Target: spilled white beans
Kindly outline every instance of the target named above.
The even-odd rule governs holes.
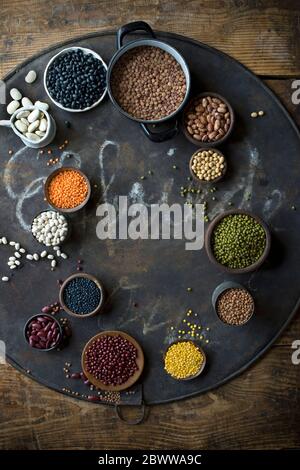
[[[24,265],[24,260],[30,261],[35,263],[40,262],[43,260],[49,260],[50,262],[51,271],[54,271],[57,266],[58,262],[57,258],[59,257],[58,253],[64,256],[60,256],[65,259],[69,258],[66,253],[61,253],[60,245],[54,245],[54,254],[48,253],[47,250],[42,250],[40,254],[36,252],[31,254],[26,252],[26,249],[22,247],[19,243],[0,236],[0,245],[5,245],[9,248],[13,250],[13,255],[8,257],[7,265],[10,270],[14,270],[20,268]],[[2,281],[7,282],[11,278],[8,276],[2,276]],[[51,228],[56,227],[55,222]],[[46,211],[49,212],[55,212],[53,211]]]
[[[27,97],[23,97],[21,101],[23,107],[25,108],[33,106],[33,105],[32,101],[28,98]],[[29,111],[29,113],[28,116],[30,113]]]
[[[37,73],[33,70],[29,71],[25,77],[25,82],[29,84],[30,84],[34,83],[37,77]]]
[[[47,111],[49,108],[49,107],[48,103],[39,101],[36,101],[34,104],[34,106],[38,108],[43,111]]]
[[[10,91],[10,95],[12,99],[16,101],[20,101],[22,99],[22,95],[18,89],[16,88],[12,88]]]
[[[18,101],[14,100],[10,102],[7,107],[7,113],[11,115],[14,114],[15,111],[20,107],[20,103]]]

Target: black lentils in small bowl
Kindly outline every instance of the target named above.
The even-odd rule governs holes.
[[[49,64],[45,73],[45,88],[51,99],[59,105],[67,110],[82,111],[88,108],[95,106],[103,96],[106,90],[106,67],[102,61],[87,50],[78,48],[71,48],[58,54]]]
[[[66,307],[72,312],[76,315],[86,315],[90,314],[96,310],[99,306],[101,302],[102,298],[102,293],[100,289],[94,281],[85,277],[78,277],[73,278],[68,282],[64,288],[63,293],[63,300]]]

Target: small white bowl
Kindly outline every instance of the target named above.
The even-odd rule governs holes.
[[[59,55],[63,55],[72,50],[82,50],[86,54],[92,54],[95,58],[99,59],[107,72],[107,66],[99,54],[90,49],[81,47],[70,47],[62,50],[51,58],[46,67],[44,74],[44,87],[47,94],[53,103],[58,107],[66,111],[75,113],[78,112],[84,112],[89,110],[97,106],[104,98],[107,92],[107,84],[104,91],[102,95],[99,100],[95,102],[92,106],[81,109],[72,109],[64,107],[61,103],[57,102],[51,95],[48,90],[46,82],[47,73],[49,68],[52,63]]]
[[[28,106],[26,107],[18,108],[13,114],[9,120],[0,120],[0,126],[11,128],[14,132],[23,142],[27,147],[34,148],[42,148],[50,144],[53,140],[55,136],[56,132],[56,125],[55,121],[51,115],[45,110],[41,109],[37,106]],[[17,115],[22,111],[32,111],[35,109],[39,109],[39,111],[43,112],[48,122],[48,127],[45,136],[38,141],[33,141],[29,139],[16,128],[14,124]]]

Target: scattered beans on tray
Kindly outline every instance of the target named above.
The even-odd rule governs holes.
[[[200,142],[216,142],[225,136],[230,128],[231,120],[231,114],[226,103],[219,98],[207,95],[208,96],[201,98],[196,98],[189,104],[185,114],[185,126],[189,134],[196,140]]]
[[[147,46],[141,46],[130,50],[123,55],[113,68],[111,79],[112,94],[122,109],[135,118],[146,120],[159,120],[175,112],[182,102],[185,96],[187,87],[184,73],[181,67],[175,59],[168,53],[157,47]]]
[[[115,336],[107,335],[103,335],[95,340],[90,346],[86,352],[86,368],[89,373],[106,385],[120,385],[128,381],[128,379],[139,369],[136,361],[138,353],[137,350],[133,344],[125,338],[120,335]]]
[[[208,181],[212,181],[217,178],[221,177],[224,172],[225,168],[225,160],[224,156],[220,154],[217,150],[202,150],[194,154],[192,161],[191,169],[194,174],[199,180]]]
[[[189,378],[197,374],[201,367],[204,361],[204,357],[200,349],[191,341],[180,341],[182,342],[175,343],[169,347],[165,355],[165,369],[168,374],[177,379],[184,379]]]
[[[85,201],[88,193],[88,186],[85,177],[76,170],[74,169],[63,169],[54,175],[49,184],[48,189],[48,196],[51,204],[59,209],[69,209],[77,207]]]
[[[34,219],[32,223],[31,230],[33,235],[37,240],[39,242],[48,246],[59,246],[65,240],[68,230],[68,224],[66,219],[63,215],[58,213],[59,212],[48,210],[50,211],[45,211],[37,215]]]
[[[260,259],[265,249],[266,243],[266,234],[262,225],[252,217],[246,214],[232,214],[226,216],[218,223],[213,232],[212,237],[212,247],[216,260],[223,265],[235,269],[239,269],[247,267],[253,264]]]
[[[28,325],[26,329],[26,337],[31,347],[38,349],[47,349],[54,348],[59,342],[61,338],[60,328],[56,320],[49,316],[41,315],[35,317]]]
[[[56,57],[47,70],[46,83],[49,93],[53,99],[65,107],[65,108],[82,110],[91,106],[100,99],[104,92],[106,87],[106,72],[105,68],[100,60],[90,53],[85,53],[80,49],[69,51]]]
[[[89,279],[82,277],[78,276],[70,280],[65,287],[63,293],[63,298],[66,305],[72,312],[76,314],[83,315],[88,314],[94,311],[99,305],[101,301],[101,292],[99,288],[95,282]]]
[[[252,315],[254,307],[254,303],[253,299],[251,295],[246,289],[238,288],[231,288],[224,291],[219,297],[217,301],[216,306],[217,313],[220,319],[225,323],[233,325],[241,325],[245,323],[249,320]]]

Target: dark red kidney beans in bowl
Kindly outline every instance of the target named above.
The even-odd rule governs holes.
[[[42,314],[40,315],[36,315],[30,318],[27,322],[24,328],[24,335],[26,340],[31,347],[43,351],[48,351],[54,349],[58,346],[61,341],[62,337],[62,329],[60,324],[53,316],[49,315]]]

